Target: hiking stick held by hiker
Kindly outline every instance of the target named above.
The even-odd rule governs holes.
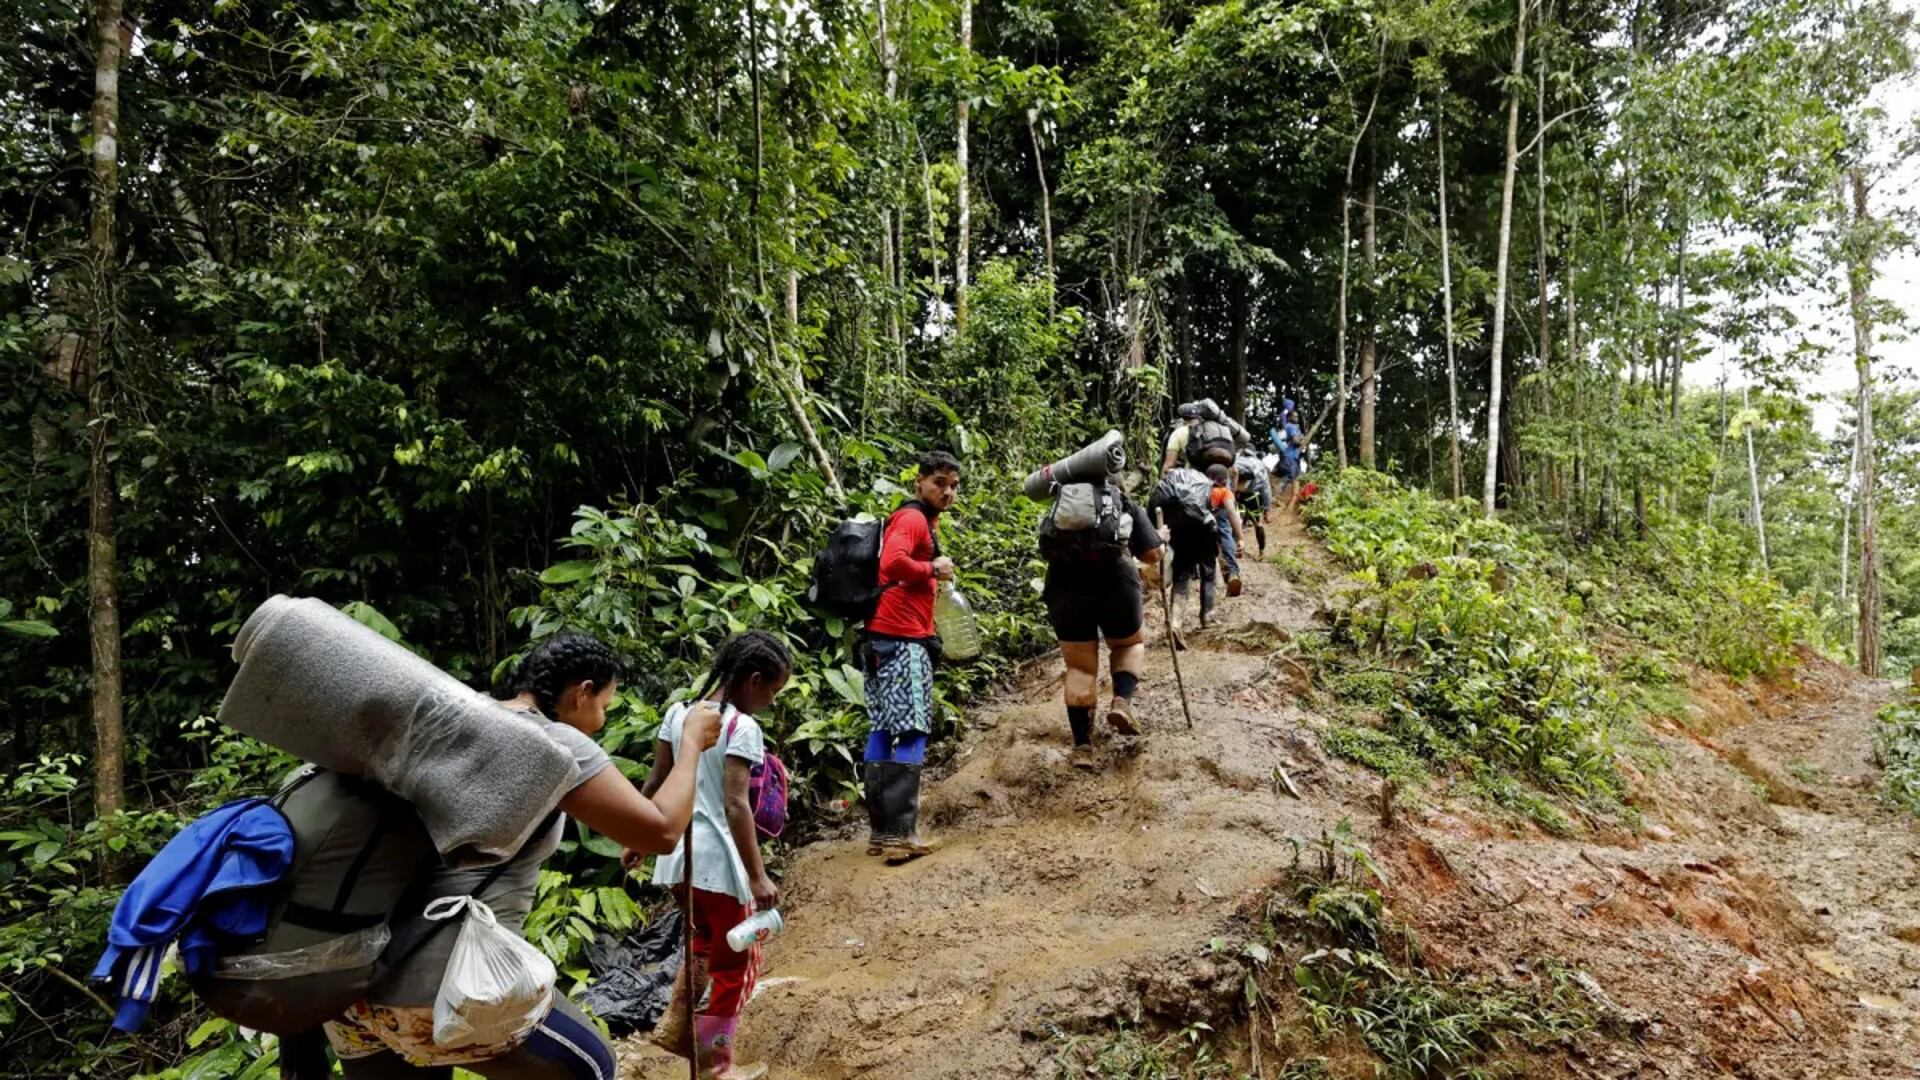
[[[695,980],[694,953],[694,865],[693,836],[697,817],[690,816],[683,841],[685,853],[683,883],[685,906],[683,921],[683,975],[688,991],[686,998],[686,1021],[689,1038],[688,1053],[690,1080],[700,1080],[700,1046],[695,1024],[696,1000],[699,996]],[[696,804],[699,788],[699,755],[697,751],[692,765],[693,785]]]
[[[1170,565],[1168,570],[1162,573],[1160,583],[1156,590],[1162,602],[1163,614],[1175,678],[1187,729],[1192,731],[1193,725],[1190,707],[1179,663],[1177,635],[1173,625],[1168,594],[1170,587],[1169,577],[1171,570]],[[1163,511],[1155,510],[1155,524],[1157,529],[1165,529]]]

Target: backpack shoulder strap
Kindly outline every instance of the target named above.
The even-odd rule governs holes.
[[[433,926],[423,934],[399,957],[389,966],[394,969],[402,967],[417,954],[454,920],[444,919],[433,922]],[[521,853],[517,851],[514,856],[491,867],[478,884],[468,895],[477,899],[497,882],[511,864],[518,859]],[[533,843],[553,827],[563,813],[556,806],[535,828],[529,837],[528,844]]]

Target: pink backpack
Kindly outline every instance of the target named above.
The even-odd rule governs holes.
[[[782,761],[770,750],[765,752],[762,762],[751,767],[748,795],[756,830],[761,836],[770,839],[779,837],[788,824],[789,774]],[[730,744],[738,722],[739,714],[737,709],[733,718],[729,720],[724,740]]]

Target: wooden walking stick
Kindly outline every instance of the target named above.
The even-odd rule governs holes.
[[[1170,586],[1168,579],[1170,566],[1162,566],[1160,574],[1160,583],[1156,591],[1161,599],[1171,658],[1187,730],[1194,729],[1188,697],[1185,688],[1178,657],[1179,649],[1172,621],[1168,593]],[[1164,528],[1163,511],[1155,510],[1155,529]],[[1163,554],[1162,563],[1170,561]]]
[[[683,920],[683,969],[687,987],[686,1018],[688,1037],[690,1080],[700,1080],[701,1073],[699,1061],[700,1044],[695,1025],[696,1000],[700,992],[696,982],[694,960],[694,888],[693,835],[697,814],[699,778],[698,774],[699,754],[696,753],[693,764],[693,809],[683,840],[685,856],[683,870],[683,884],[685,899],[685,912]]]

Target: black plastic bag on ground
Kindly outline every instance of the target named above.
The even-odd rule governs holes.
[[[602,933],[587,950],[586,957],[593,981],[576,1000],[606,1024],[611,1034],[617,1038],[636,1032],[650,1031],[664,1013],[672,997],[674,983],[682,962],[683,925],[681,912],[672,910],[660,918],[621,937]]]

